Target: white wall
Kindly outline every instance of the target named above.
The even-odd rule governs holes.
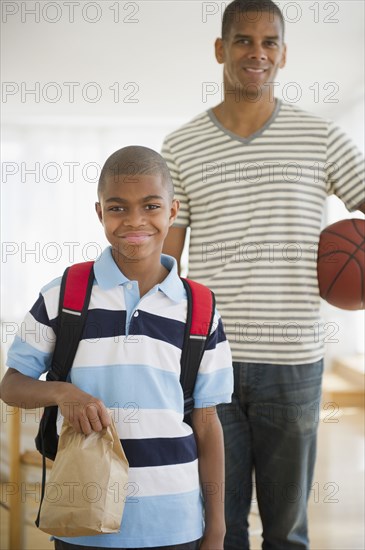
[[[221,67],[217,65],[213,53],[214,39],[219,36],[223,2],[179,1],[150,1],[126,2],[81,0],[77,2],[2,2],[2,108],[3,114],[2,221],[2,321],[7,323],[4,344],[11,342],[12,321],[18,321],[37,296],[39,287],[60,273],[70,262],[94,257],[105,241],[93,210],[98,167],[113,150],[134,142],[159,149],[164,135],[199,112],[221,101]],[[292,103],[338,121],[359,145],[363,148],[364,3],[356,0],[321,2],[300,1],[278,2],[287,18],[288,61],[286,68],[278,75],[278,93]],[[347,333],[344,328],[359,323],[354,313],[340,315],[337,310],[328,314],[339,318],[341,339],[334,347],[336,353],[351,353],[361,348],[362,337]],[[348,215],[331,200],[327,222]]]

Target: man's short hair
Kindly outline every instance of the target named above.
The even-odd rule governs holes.
[[[159,153],[149,148],[142,146],[133,145],[122,148],[113,153],[106,161],[101,171],[97,190],[99,199],[105,186],[106,180],[111,177],[116,178],[121,175],[126,175],[132,182],[134,176],[143,175],[148,175],[161,176],[163,184],[166,188],[171,199],[174,197],[174,189],[172,179],[165,160]]]
[[[277,15],[281,22],[282,30],[282,37],[284,40],[285,25],[283,16],[281,11],[277,4],[276,4],[271,0],[233,0],[226,8],[223,15],[222,24],[222,39],[225,40],[228,38],[233,23],[238,20],[241,15],[244,14],[256,12],[256,17],[247,17],[247,20],[251,22],[257,21],[263,12],[269,12],[272,16]]]

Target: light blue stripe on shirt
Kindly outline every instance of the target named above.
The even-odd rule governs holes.
[[[193,394],[195,407],[200,408],[209,406],[208,403],[212,406],[219,403],[231,403],[231,379],[227,374],[232,372],[225,368],[207,374],[199,373],[198,374]]]
[[[103,400],[107,407],[122,408],[128,403],[134,402],[142,409],[169,409],[180,413],[183,409],[183,393],[177,374],[145,365],[136,365],[110,365],[73,368],[71,372],[71,381],[82,390]]]
[[[137,538],[140,546],[165,546],[175,544],[181,544],[199,539],[203,532],[201,492],[197,491],[177,495],[138,497],[138,491],[131,497],[127,497],[120,533],[103,535],[100,539],[96,537],[83,537],[63,538],[64,541],[81,546],[91,546],[111,548],[134,548]],[[143,523],[146,538],[138,538],[140,534],[138,528]],[[128,493],[132,494],[132,488],[128,488]],[[159,514],[154,513],[157,507]],[[125,531],[129,536],[123,535]],[[200,513],[196,513],[199,508]]]
[[[53,353],[47,353],[36,349],[18,336],[15,336],[14,341],[9,351],[7,361],[7,366],[19,371],[23,374],[35,379],[39,379],[40,375],[48,370],[51,364]]]

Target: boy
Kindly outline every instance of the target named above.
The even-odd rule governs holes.
[[[77,432],[99,431],[110,423],[106,407],[116,410],[117,428],[130,465],[129,482],[137,489],[132,498],[127,498],[120,533],[55,540],[55,550],[69,550],[87,548],[151,548],[221,550],[225,533],[223,499],[224,460],[222,430],[214,408],[217,403],[230,402],[232,390],[232,372],[230,350],[217,313],[198,375],[194,393],[195,408],[192,414],[193,431],[183,420],[183,395],[179,380],[180,360],[186,316],[186,293],[178,276],[175,259],[161,254],[164,239],[178,212],[179,202],[174,198],[172,181],[165,162],[159,154],[145,147],[131,146],[117,151],[107,159],[100,176],[96,211],[110,245],[95,263],[95,278],[84,335],[79,345],[71,373],[71,383],[38,381],[39,376],[49,368],[55,343],[42,337],[46,330],[37,331],[41,336],[38,341],[31,335],[24,341],[19,333],[9,351],[8,370],[1,384],[1,397],[5,402],[26,408],[56,404]],[[50,327],[56,332],[60,278],[42,289],[40,297],[24,320],[26,328],[39,324],[40,329]],[[200,484],[205,503],[205,528],[203,522]]]

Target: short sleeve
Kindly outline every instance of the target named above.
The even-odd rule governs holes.
[[[364,169],[364,159],[361,153],[347,135],[340,129],[331,122],[329,126],[326,170],[327,182],[327,193],[337,195],[344,203],[349,211],[355,211],[365,200]]]
[[[59,278],[42,289],[38,298],[30,310],[26,315],[18,328],[17,333],[9,350],[6,363],[8,367],[12,368],[23,374],[32,378],[37,379],[50,368],[56,339],[56,331],[60,285],[60,280]]]
[[[233,390],[233,371],[231,351],[224,331],[223,324],[218,312],[216,310],[211,332],[198,373],[193,396],[195,408],[203,408],[217,405],[221,403],[230,403]]]
[[[166,138],[163,144],[161,153],[164,158],[165,159],[171,175],[174,187],[175,194],[175,198],[180,201],[180,208],[177,219],[174,223],[174,226],[187,228],[190,224],[190,213],[189,200],[182,181],[180,169],[176,160],[173,154],[167,138]]]

